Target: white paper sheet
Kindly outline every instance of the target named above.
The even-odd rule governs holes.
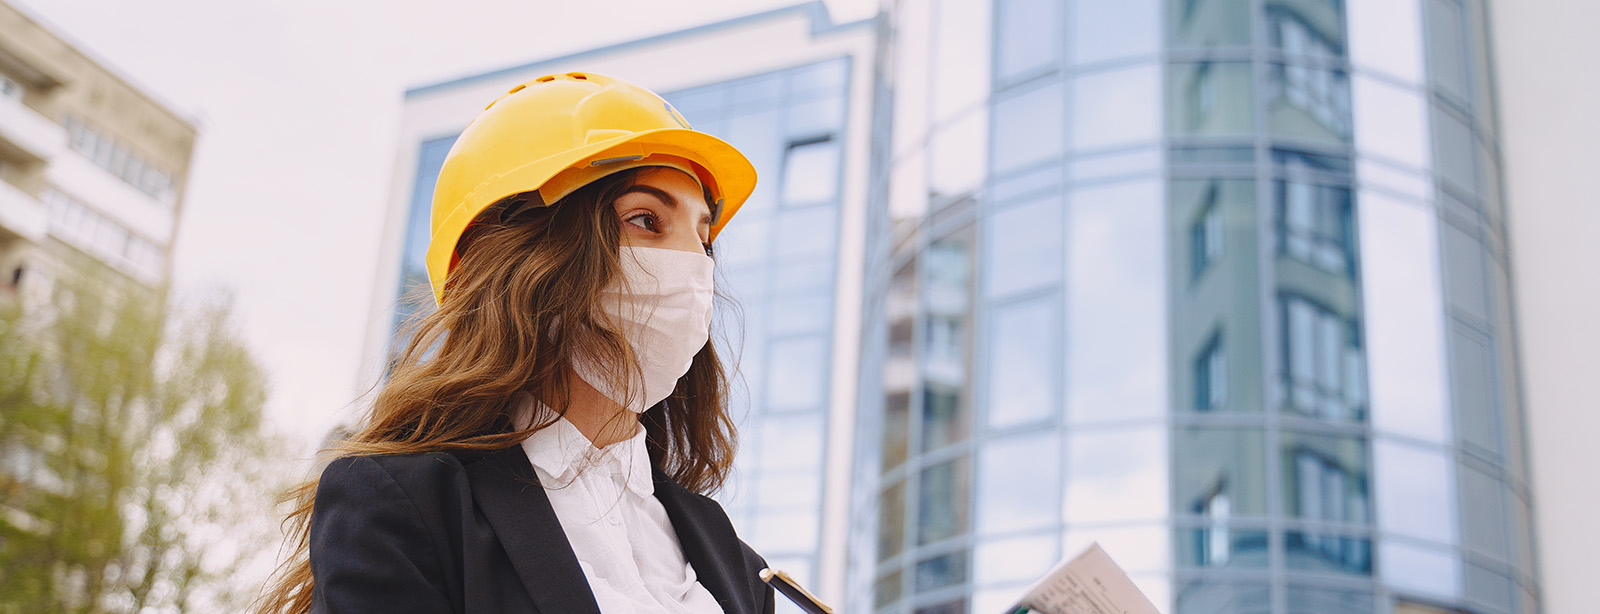
[[[1096,542],[1076,557],[1058,564],[1027,590],[1019,601],[1007,610],[1008,614],[1161,614],[1122,570]]]

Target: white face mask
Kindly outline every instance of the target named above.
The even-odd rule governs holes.
[[[614,389],[609,380],[628,378],[609,377],[598,367],[582,359],[575,361],[574,369],[579,376],[602,394],[635,412],[642,412],[670,395],[677,382],[688,370],[693,358],[707,344],[712,316],[713,282],[713,260],[705,254],[671,249],[625,246],[620,248],[622,278],[602,291],[602,309],[620,328],[638,362],[644,390],[623,391]]]

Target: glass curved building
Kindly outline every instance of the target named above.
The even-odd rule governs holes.
[[[1176,614],[1534,612],[1541,610],[1530,545],[1529,498],[1510,307],[1497,139],[1483,0],[904,0],[884,4],[880,18],[872,201],[869,230],[848,610],[903,613],[998,613],[1054,561],[1098,540],[1164,611]]]

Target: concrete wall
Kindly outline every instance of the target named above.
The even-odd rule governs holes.
[[[1587,0],[1499,0],[1490,3],[1506,175],[1507,210],[1523,372],[1539,563],[1546,613],[1559,614],[1593,611],[1600,598],[1600,585],[1593,581],[1595,555],[1600,551],[1600,524],[1593,519],[1600,504],[1600,481],[1593,473],[1600,464],[1600,413],[1592,390],[1600,365],[1600,276],[1592,269],[1600,260],[1600,175],[1596,147],[1600,142],[1600,78],[1591,61],[1600,55],[1593,24],[1600,20],[1600,4]]]

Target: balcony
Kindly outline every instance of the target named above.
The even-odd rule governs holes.
[[[0,180],[0,228],[15,234],[35,243],[40,242],[45,236],[48,229],[48,209],[43,203],[7,182]]]
[[[33,161],[49,161],[66,150],[67,136],[64,128],[13,98],[0,96],[0,148]]]

